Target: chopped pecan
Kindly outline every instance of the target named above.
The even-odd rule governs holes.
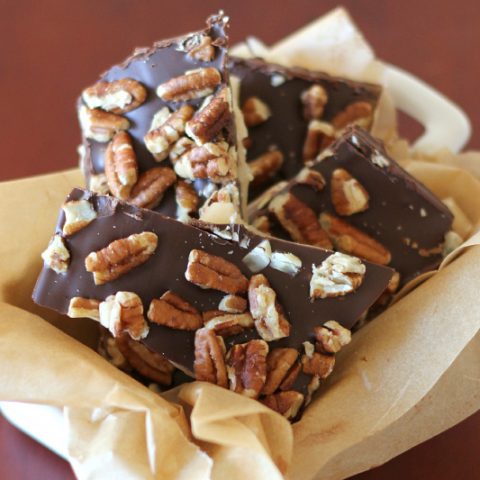
[[[69,264],[70,260],[70,255],[69,251],[64,242],[64,240],[61,236],[57,234],[51,239],[47,249],[40,255],[44,261],[46,266],[53,270],[57,273],[65,273],[68,269]]]
[[[176,176],[173,170],[168,167],[154,167],[142,173],[139,177],[137,182],[131,191],[128,202],[138,207],[152,209],[159,205],[163,198],[164,194],[168,188],[174,184],[176,180]]]
[[[400,276],[399,272],[395,271],[390,280],[387,286],[387,292],[392,294],[396,292],[399,286],[400,282]]]
[[[318,326],[314,328],[314,334],[317,341],[315,349],[321,353],[329,354],[336,353],[341,350],[342,347],[351,342],[351,332],[347,329],[339,324],[338,322],[331,320],[323,324],[323,326]]]
[[[360,286],[363,280],[366,270],[366,266],[358,258],[336,252],[325,259],[319,267],[312,265],[312,276],[310,282],[310,298],[322,298],[342,296],[352,292]]]
[[[248,288],[248,280],[234,264],[225,259],[208,253],[201,250],[194,249],[189,253],[188,265],[185,274],[185,278],[192,283],[204,289],[213,289],[221,291],[228,294],[237,294],[246,292]]]
[[[267,375],[265,384],[261,393],[265,395],[269,395],[275,392],[280,386],[289,373],[291,369],[295,369],[298,373],[298,369],[295,368],[298,355],[298,351],[293,348],[275,348],[268,353],[267,360]]]
[[[355,255],[363,258],[369,261],[383,265],[387,265],[391,260],[391,254],[384,246],[363,232],[344,221],[328,213],[322,213],[319,218],[320,224],[327,233],[337,249],[343,252]]]
[[[301,94],[301,99],[303,106],[303,115],[306,120],[310,120],[319,119],[323,116],[325,106],[328,101],[328,95],[324,87],[318,84],[314,84],[306,90]]]
[[[313,375],[310,380],[307,386],[307,393],[305,399],[305,406],[307,406],[311,403],[314,393],[319,389],[320,385],[320,380],[319,376]]]
[[[174,164],[188,151],[195,147],[195,143],[190,139],[186,137],[182,137],[171,147],[169,155],[170,161]]]
[[[100,323],[110,331],[115,338],[123,333],[127,333],[135,340],[139,340],[147,336],[149,329],[143,314],[143,305],[139,296],[131,292],[119,292],[106,298],[107,299],[99,304],[99,311]]]
[[[286,337],[290,334],[290,325],[284,314],[275,292],[271,287],[266,277],[260,273],[251,277],[248,289],[248,295],[250,307],[250,311],[255,321],[255,326],[260,336],[267,341],[271,341]]]
[[[163,100],[176,102],[205,97],[213,93],[216,86],[220,84],[222,80],[220,72],[215,68],[211,67],[207,67],[190,71],[180,76],[172,78],[166,82],[158,86],[156,92],[159,97]]]
[[[230,389],[236,392],[252,398],[257,398],[265,384],[267,371],[266,360],[269,348],[267,343],[262,340],[252,340],[246,343],[233,345],[227,355],[226,359],[228,376],[230,383]]]
[[[92,252],[85,258],[85,267],[87,271],[93,273],[95,284],[100,285],[114,280],[136,267],[146,262],[155,251],[157,246],[158,240],[157,235],[151,232],[143,232],[138,234],[133,234],[128,237],[113,241],[106,247],[96,252]]]
[[[340,168],[333,171],[331,179],[331,197],[332,203],[337,213],[340,215],[348,216],[368,209],[369,203],[369,194],[361,184],[344,169]]]
[[[94,174],[89,176],[88,183],[88,189],[91,191],[101,195],[106,195],[110,193],[106,176],[103,172],[99,174]]]
[[[136,80],[129,78],[121,79],[110,82],[106,81],[100,81],[84,90],[81,97],[90,109],[99,108],[117,114],[125,113],[134,109],[141,105],[146,100],[147,92],[144,86]]]
[[[208,62],[212,61],[215,56],[215,48],[212,42],[212,38],[207,35],[192,35],[184,44],[183,46],[188,56],[196,60],[204,62]]]
[[[195,141],[197,145],[202,145],[214,139],[231,118],[230,96],[230,92],[227,87],[223,87],[203,106],[196,112],[192,119],[187,122],[185,129],[186,134]]]
[[[311,356],[307,355],[303,355],[301,360],[303,372],[308,375],[315,375],[321,379],[325,379],[332,373],[335,363],[335,355],[326,355],[318,352],[314,352]]]
[[[88,200],[80,200],[76,201],[72,200],[67,202],[62,206],[65,216],[65,221],[63,226],[63,230],[64,235],[71,235],[84,228],[97,217],[96,211]]]
[[[311,187],[314,191],[319,192],[323,190],[326,184],[326,181],[321,173],[309,168],[305,167],[299,172],[295,178],[295,183],[302,185],[306,185]]]
[[[291,390],[289,391],[279,392],[274,394],[268,395],[264,398],[260,400],[264,405],[277,412],[289,420],[294,419],[297,415],[304,402],[304,395],[296,391]]]
[[[351,124],[355,124],[365,128],[369,128],[372,122],[373,116],[373,108],[371,104],[365,101],[358,101],[348,105],[345,109],[336,114],[336,115],[332,121],[333,126],[338,130],[343,128]]]
[[[187,123],[192,117],[194,113],[194,109],[189,105],[182,105],[176,112],[169,113],[165,106],[155,117],[150,130],[144,137],[144,141],[147,148],[157,161],[161,161],[168,157],[170,147],[183,135]],[[167,113],[165,115],[165,108]]]
[[[244,328],[251,328],[254,324],[252,316],[248,313],[228,314],[221,312],[221,315],[212,317],[204,323],[205,328],[214,330],[216,334],[223,337],[240,334]]]
[[[276,270],[286,273],[290,275],[296,275],[299,271],[302,266],[302,261],[298,257],[291,253],[285,252],[273,251],[271,258],[270,267]]]
[[[248,166],[253,177],[252,186],[259,186],[268,181],[277,174],[283,163],[284,159],[282,152],[278,150],[271,150],[261,155],[248,163]]]
[[[248,254],[243,257],[242,262],[248,267],[251,272],[256,273],[264,269],[270,264],[272,252],[270,242],[267,240],[263,240],[251,250]]]
[[[100,320],[99,313],[99,309],[100,301],[98,300],[79,297],[73,297],[70,301],[68,310],[67,315],[71,318],[89,318],[98,321]]]
[[[120,131],[127,130],[130,126],[129,120],[117,114],[106,112],[100,109],[90,109],[82,105],[79,110],[79,119],[83,134],[87,138],[95,140],[102,143],[107,142],[113,138],[114,134]]]
[[[245,125],[250,128],[250,127],[254,127],[265,122],[271,115],[271,111],[267,104],[255,96],[253,96],[246,99],[242,106],[242,111],[244,119]]]
[[[203,322],[204,325],[211,320],[217,317],[224,316],[225,312],[221,310],[210,310],[202,312],[202,316]]]
[[[205,381],[216,384],[222,387],[228,388],[228,380],[222,344],[219,340],[214,331],[206,328],[202,328],[196,331],[195,338],[195,353],[194,370],[196,380]]]
[[[269,204],[269,211],[275,215],[282,226],[290,235],[294,241],[312,245],[327,249],[332,249],[332,244],[327,234],[322,228],[313,210],[293,195],[289,193],[284,193],[276,196]]]
[[[202,326],[202,317],[199,311],[178,295],[169,290],[164,293],[159,299],[153,299],[148,310],[147,317],[151,322],[175,329],[184,330],[196,330]]]
[[[223,297],[218,306],[219,310],[230,313],[243,313],[247,308],[247,302],[245,298],[235,295],[227,295]]]
[[[319,154],[335,140],[335,130],[330,123],[315,120],[313,120],[309,123],[303,147],[303,159],[305,163],[316,159]]]
[[[177,207],[177,219],[181,221],[185,221],[189,219],[191,215],[197,212],[200,200],[196,191],[192,184],[185,181],[178,181],[175,187],[175,196]]]
[[[174,368],[170,362],[162,355],[152,351],[141,343],[130,338],[129,335],[123,334],[116,338],[115,342],[120,352],[125,358],[131,367],[143,376],[153,381],[165,386],[169,386],[172,382],[172,375]]]
[[[199,211],[199,218],[204,222],[215,224],[229,224],[238,223],[238,219],[240,218],[240,197],[238,187],[232,182],[228,183],[218,190],[214,190],[210,196],[206,200]]]
[[[107,183],[110,191],[114,196],[123,200],[127,200],[133,187],[137,181],[138,177],[138,166],[130,135],[126,132],[118,132],[113,138],[106,149],[105,156],[105,174],[107,179]]]
[[[267,234],[269,234],[271,230],[270,220],[269,220],[268,216],[264,215],[255,218],[252,223],[252,226],[261,232]]]

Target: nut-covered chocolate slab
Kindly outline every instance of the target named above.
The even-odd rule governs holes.
[[[426,187],[410,175],[388,156],[381,144],[361,128],[351,127],[331,147],[323,159],[313,162],[283,188],[275,192],[270,202],[260,210],[251,209],[251,221],[258,217],[268,216],[272,234],[281,238],[291,239],[291,235],[279,224],[279,217],[288,228],[289,226],[282,217],[275,213],[288,199],[287,195],[292,195],[318,217],[318,224],[327,233],[336,249],[393,267],[400,275],[400,285],[422,272],[434,269],[439,263],[445,234],[451,229],[452,214]],[[307,181],[312,175],[323,176],[325,184],[322,189]]]
[[[370,108],[370,114],[365,124],[370,125],[377,102],[381,92],[381,87],[377,85],[352,81],[299,68],[287,68],[257,59],[244,60],[234,57],[230,59],[230,74],[240,78],[240,104],[244,110],[247,127],[251,113],[251,104],[261,105],[257,109],[261,115],[268,107],[268,115],[259,116],[265,120],[253,122],[248,129],[249,137],[247,160],[252,161],[271,151],[280,151],[283,155],[283,162],[277,173],[259,185],[255,183],[251,189],[251,198],[255,197],[267,187],[275,182],[293,177],[303,166],[303,149],[310,121],[319,121],[337,125],[339,130],[345,126],[338,122],[340,113],[345,117],[347,123],[359,120],[348,107],[352,105]],[[257,102],[252,102],[253,97]]]
[[[108,196],[100,196],[77,188],[69,195],[68,200],[88,200],[98,215],[85,228],[63,239],[71,257],[66,273],[57,273],[46,265],[40,273],[33,295],[34,302],[66,314],[72,297],[102,300],[121,291],[136,293],[141,298],[146,314],[153,299],[158,299],[167,291],[173,292],[201,312],[216,310],[225,295],[223,291],[202,288],[187,280],[185,274],[189,262],[198,261],[203,265],[218,271],[225,269],[227,274],[242,275],[248,279],[254,275],[243,261],[244,256],[265,239],[250,232],[240,225],[199,227],[184,224],[149,210],[139,209]],[[299,350],[305,340],[314,338],[314,328],[333,319],[350,329],[362,314],[384,291],[392,274],[391,269],[364,262],[366,269],[360,286],[353,292],[337,298],[310,299],[310,285],[312,265],[320,265],[333,252],[276,239],[269,239],[273,252],[289,252],[302,262],[296,274],[289,273],[267,266],[261,272],[267,279],[290,325],[289,336],[269,343],[270,350],[277,347],[293,347]],[[158,237],[157,247],[147,261],[108,283],[96,286],[92,274],[86,271],[84,260],[92,252],[99,251],[116,240],[144,232],[151,232]],[[149,334],[142,340],[149,348],[164,355],[171,361],[189,371],[193,370],[195,332],[149,323]],[[224,338],[227,349],[233,345],[260,338],[254,328],[247,328],[241,334]],[[56,229],[56,234],[61,235],[66,215],[61,211]],[[198,258],[190,253],[195,250],[205,252],[210,256]],[[245,290],[242,284],[238,291]],[[230,241],[224,237],[234,237]]]

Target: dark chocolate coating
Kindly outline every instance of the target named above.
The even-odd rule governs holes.
[[[158,298],[167,290],[172,290],[201,311],[217,309],[220,301],[225,294],[214,290],[204,290],[187,281],[184,276],[187,267],[188,255],[192,249],[200,249],[226,259],[235,264],[248,279],[252,274],[241,259],[264,238],[253,234],[240,225],[222,226],[217,228],[236,232],[240,240],[249,241],[248,249],[242,248],[236,241],[228,241],[208,231],[190,225],[186,225],[149,210],[139,209],[107,196],[100,196],[76,188],[69,196],[68,200],[88,199],[95,207],[99,217],[74,235],[65,238],[65,243],[70,252],[71,260],[68,270],[65,274],[58,274],[45,266],[41,272],[32,296],[36,303],[63,313],[67,313],[70,299],[75,296],[102,300],[119,291],[129,291],[138,294],[142,299],[146,313],[152,299]],[[270,348],[285,346],[300,348],[304,341],[312,337],[314,327],[333,319],[348,328],[352,327],[358,319],[375,301],[385,289],[392,274],[391,269],[371,264],[366,262],[366,273],[362,284],[356,291],[343,297],[312,300],[308,297],[312,264],[318,265],[332,252],[316,248],[276,239],[270,239],[272,250],[294,253],[302,260],[301,271],[295,277],[268,267],[261,272],[267,277],[292,326],[289,337],[270,343]],[[144,231],[155,232],[158,237],[158,246],[154,254],[141,266],[135,268],[116,280],[102,285],[95,285],[92,274],[86,271],[84,263],[86,255],[106,247],[111,241]],[[194,346],[194,332],[176,330],[151,323],[149,335],[142,341],[151,349],[163,354],[170,360],[193,372]],[[247,329],[245,333],[227,338],[227,348],[234,343],[242,343],[258,336],[255,329]],[[61,234],[65,216],[61,211],[55,233]]]
[[[130,121],[131,127],[127,130],[131,137],[140,173],[157,166],[172,166],[168,159],[158,163],[145,146],[144,137],[149,130],[153,116],[166,105],[172,110],[177,110],[181,105],[188,104],[196,108],[202,104],[204,98],[193,99],[185,102],[166,102],[157,96],[156,87],[174,77],[182,75],[187,71],[207,67],[214,67],[221,73],[222,83],[217,87],[216,92],[227,84],[229,80],[226,68],[227,56],[228,38],[225,33],[224,16],[211,16],[207,22],[207,28],[200,32],[209,35],[213,40],[215,47],[216,54],[211,62],[202,62],[193,59],[178,49],[178,44],[191,34],[176,38],[157,42],[150,48],[136,49],[132,55],[122,63],[111,68],[101,76],[98,80],[112,81],[127,78],[132,78],[140,82],[147,89],[148,95],[144,103],[137,108],[122,115]],[[83,141],[86,153],[84,160],[84,172],[87,179],[94,173],[104,173],[104,157],[109,142],[102,143],[85,137]],[[176,217],[176,206],[173,186],[166,193],[156,210],[168,216]],[[231,144],[235,144],[235,127],[233,121],[228,122],[224,130]],[[194,182],[198,191],[202,190],[208,181],[198,180]],[[79,104],[84,102],[80,99]]]
[[[333,154],[320,161],[314,163],[311,169],[321,173],[327,182],[325,189],[320,192],[314,191],[311,187],[298,184],[293,178],[279,194],[289,191],[317,213],[326,212],[333,214],[372,237],[386,247],[391,253],[392,258],[389,265],[401,274],[401,285],[421,273],[436,268],[442,259],[441,252],[428,256],[422,256],[418,251],[436,249],[442,246],[445,234],[451,229],[453,217],[450,211],[435,195],[388,156],[381,144],[365,131],[357,127],[351,127],[345,133],[331,148]],[[330,188],[332,171],[338,168],[343,168],[359,181],[369,194],[369,206],[367,210],[348,216],[341,216],[337,214],[331,200]],[[378,153],[388,160],[388,166],[380,167],[371,160]],[[277,225],[272,234],[283,238],[289,238],[288,234]],[[254,217],[269,212],[265,209],[255,213]],[[271,220],[275,223],[274,215],[270,215]],[[412,247],[416,242],[417,248]]]
[[[381,92],[381,87],[373,84],[350,81],[323,73],[311,71],[300,68],[287,68],[274,64],[267,63],[260,59],[245,60],[234,57],[230,59],[230,74],[240,78],[240,106],[250,97],[255,96],[267,104],[273,114],[267,121],[257,126],[249,128],[249,137],[252,141],[252,145],[247,152],[247,161],[253,160],[268,151],[274,145],[284,154],[284,162],[278,174],[260,188],[251,189],[250,194],[251,200],[269,186],[281,180],[290,179],[303,167],[302,150],[309,122],[303,116],[303,106],[300,98],[302,93],[314,84],[321,84],[328,93],[328,100],[321,120],[329,122],[338,113],[351,103],[364,100],[375,108]],[[275,75],[280,75],[285,78],[285,82],[277,86],[272,86],[271,79]]]

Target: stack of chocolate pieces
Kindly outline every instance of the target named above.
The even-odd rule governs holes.
[[[332,373],[336,353],[350,341],[352,328],[387,290],[438,263],[444,234],[450,229],[452,217],[433,195],[396,165],[366,131],[353,124],[369,129],[381,88],[296,69],[287,69],[258,60],[227,59],[226,18],[221,14],[208,18],[207,29],[139,51],[83,92],[78,108],[83,135],[83,164],[90,191],[74,189],[63,204],[52,241],[42,255],[45,263],[32,296],[37,303],[74,318],[92,318],[103,326],[101,350],[112,362],[144,382],[170,386],[194,379],[210,382],[260,401],[292,420],[298,419],[322,381]],[[258,196],[245,214],[249,177],[243,145],[248,145],[248,157],[255,178],[251,192]],[[229,69],[240,81],[239,89],[231,88]],[[241,103],[249,138],[237,102]],[[271,155],[269,161],[259,160],[257,156]],[[281,163],[270,160],[274,152]]]

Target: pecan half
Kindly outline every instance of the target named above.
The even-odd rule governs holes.
[[[275,197],[269,204],[269,211],[275,215],[282,226],[290,235],[294,241],[301,243],[312,245],[327,249],[332,249],[332,244],[327,234],[322,228],[313,210],[293,195],[289,193],[283,193]]]
[[[314,334],[317,341],[315,349],[321,353],[331,354],[340,351],[342,347],[351,342],[351,332],[337,322],[332,320],[333,321],[328,321],[321,326],[314,327]]]
[[[67,202],[62,206],[65,216],[65,220],[62,231],[64,235],[71,235],[84,228],[97,217],[96,211],[91,203],[87,200],[80,200],[76,201],[72,200]]]
[[[271,150],[261,155],[248,163],[248,166],[253,177],[252,186],[260,186],[275,176],[283,164],[284,157],[281,151],[277,150]]]
[[[223,337],[240,334],[245,328],[252,328],[254,324],[252,316],[248,313],[228,314],[221,312],[221,315],[212,317],[204,323],[205,328],[214,330],[217,335],[221,335]]]
[[[227,87],[223,87],[203,106],[196,112],[192,119],[187,122],[185,129],[186,134],[195,141],[196,145],[202,145],[214,139],[231,118],[232,114],[230,104],[230,92]]]
[[[157,161],[161,161],[168,157],[170,147],[183,135],[187,123],[192,117],[194,113],[194,109],[189,105],[183,105],[176,111],[171,113],[164,107],[154,118],[151,128],[144,137],[144,141],[147,148]]]
[[[111,332],[114,337],[117,337],[123,333],[127,333],[135,340],[139,340],[147,336],[149,329],[143,314],[143,305],[139,296],[131,292],[119,292],[106,298],[107,299],[99,304],[99,311],[100,323]]]
[[[47,248],[41,255],[41,256],[44,261],[46,266],[53,270],[57,273],[65,273],[68,269],[69,264],[70,260],[70,254],[68,249],[65,244],[64,240],[61,236],[57,234],[51,239]]]
[[[130,126],[130,122],[125,118],[117,114],[106,112],[100,109],[90,109],[82,105],[79,110],[79,119],[83,135],[87,138],[95,140],[102,143],[107,142],[113,138],[114,134],[120,131],[127,130]]]
[[[106,149],[105,156],[105,174],[107,179],[107,183],[110,191],[114,196],[123,200],[127,200],[133,187],[137,181],[138,177],[138,166],[130,135],[126,132],[119,132],[113,138]]]
[[[217,317],[224,316],[225,312],[221,310],[210,310],[202,312],[202,317],[204,325],[205,324],[211,320]]]
[[[344,169],[340,168],[333,171],[331,179],[331,197],[332,203],[336,211],[339,215],[348,216],[368,209],[369,203],[369,194],[359,182]]]
[[[220,84],[222,80],[220,72],[215,68],[211,67],[207,67],[190,71],[180,76],[172,78],[166,82],[158,86],[156,92],[159,97],[163,100],[176,102],[205,97],[213,93],[215,87]]]
[[[212,38],[207,35],[194,35],[184,43],[184,47],[186,52],[188,56],[196,60],[204,62],[208,62],[212,61],[215,56],[215,48],[212,42]]]
[[[190,139],[186,137],[182,137],[171,147],[169,155],[170,161],[174,164],[188,151],[195,147],[195,143]]]
[[[352,292],[360,286],[363,280],[366,270],[366,266],[358,258],[336,252],[325,259],[319,267],[312,265],[312,276],[310,282],[310,298],[322,298],[342,296]]]
[[[292,390],[277,393],[269,395],[260,400],[264,405],[277,412],[289,420],[293,419],[297,416],[300,409],[304,402],[304,396],[300,393]]]
[[[243,114],[245,125],[250,128],[250,127],[254,127],[263,123],[271,117],[271,111],[267,104],[255,96],[253,96],[246,99],[241,108]]]
[[[303,147],[303,159],[305,163],[314,160],[319,155],[321,151],[328,147],[335,139],[335,130],[330,123],[316,120],[313,120],[309,123]]]
[[[277,299],[276,293],[271,287],[266,277],[260,273],[251,277],[248,289],[248,295],[250,307],[250,311],[255,321],[255,326],[260,336],[267,341],[271,341],[286,337],[290,334],[290,325],[284,314],[281,306]]]
[[[275,348],[268,353],[267,360],[267,374],[266,381],[261,393],[265,395],[269,395],[275,392],[280,386],[289,373],[291,369],[296,370],[297,375],[299,369],[295,368],[298,355],[298,351],[293,348]]]
[[[106,247],[96,252],[92,252],[85,258],[85,267],[87,271],[93,273],[95,284],[100,285],[114,280],[136,267],[146,262],[155,251],[157,246],[158,240],[157,235],[151,232],[143,232],[138,234],[133,234],[128,237],[113,241]]]
[[[202,326],[203,322],[200,312],[190,304],[178,295],[169,290],[162,295],[159,299],[153,299],[148,310],[147,317],[151,322],[169,327],[174,329],[185,330],[196,330]]]
[[[196,331],[195,338],[195,352],[194,371],[196,380],[201,381],[205,381],[216,384],[224,388],[228,388],[228,380],[223,350],[222,345],[219,340],[214,331],[206,328],[202,328]]]
[[[337,249],[343,252],[355,255],[363,258],[369,261],[383,265],[387,265],[391,260],[391,255],[388,249],[368,235],[344,221],[328,213],[322,213],[319,218],[320,224],[327,233]]]
[[[152,209],[159,205],[163,198],[164,194],[168,188],[174,184],[176,180],[176,176],[173,170],[168,167],[154,167],[142,173],[139,177],[137,182],[132,189],[129,197],[128,202],[140,208],[145,208]]]
[[[373,116],[373,108],[371,104],[365,101],[357,101],[345,107],[346,108],[337,114],[332,121],[333,126],[338,130],[352,124],[358,125],[364,128],[369,128],[372,122]]]
[[[252,398],[257,398],[261,391],[265,383],[267,370],[266,361],[269,348],[267,343],[262,340],[252,340],[246,343],[233,345],[227,355],[226,359],[228,376],[230,383],[230,389],[236,392]]]
[[[177,206],[177,210],[176,214],[178,220],[183,221],[188,221],[191,215],[197,212],[200,200],[198,195],[193,185],[184,181],[177,181],[175,188],[175,197]]]
[[[323,116],[325,106],[328,101],[328,95],[324,87],[318,84],[315,84],[311,86],[301,94],[301,99],[303,106],[303,115],[306,120],[310,120],[319,119]]]
[[[295,178],[295,183],[302,185],[306,185],[312,188],[314,191],[319,192],[323,190],[326,184],[326,181],[321,173],[309,168],[305,167],[299,172]]]
[[[143,104],[147,96],[147,92],[144,86],[136,80],[129,78],[121,79],[110,82],[106,81],[100,81],[84,90],[81,97],[90,109],[99,108],[117,114],[125,113],[134,109]]]
[[[220,257],[208,253],[201,250],[194,249],[189,253],[188,265],[185,274],[185,278],[192,283],[204,289],[213,289],[221,291],[228,294],[234,294],[245,293],[248,288],[248,280],[234,264]]]
[[[98,321],[100,320],[99,313],[99,309],[100,301],[98,300],[79,297],[73,297],[70,301],[67,316],[71,318],[89,318]]]
[[[218,306],[219,310],[230,313],[243,313],[247,308],[247,302],[245,298],[235,295],[227,295],[223,297]]]

